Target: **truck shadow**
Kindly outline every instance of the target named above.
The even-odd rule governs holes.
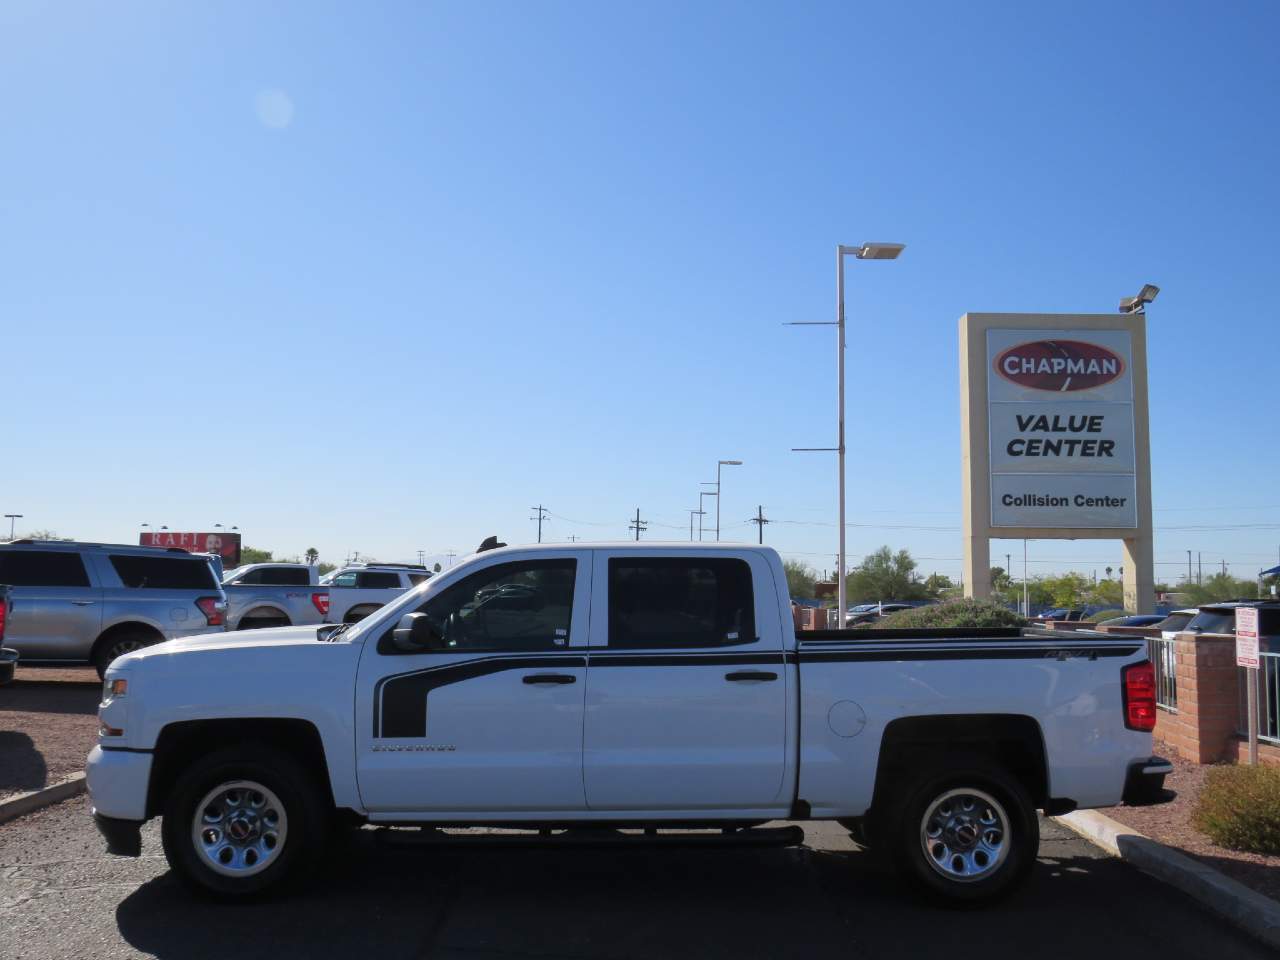
[[[0,701],[0,717],[9,712],[77,714],[89,716],[96,715],[101,695],[101,683],[34,680],[21,677],[3,688]]]
[[[948,909],[920,902],[864,852],[809,849],[437,849],[428,851],[389,849],[362,830],[342,855],[331,858],[305,891],[267,902],[225,906],[196,898],[168,874],[144,884],[117,906],[119,933],[135,948],[163,959],[301,956],[313,960],[374,954],[380,958],[436,957],[709,958],[842,957],[1072,957],[1096,955],[1101,943],[1108,957],[1143,951],[1160,941],[1165,959],[1196,956],[1206,950],[1226,957],[1237,943],[1236,934],[1206,917],[1188,900],[1113,859],[1042,857],[1027,886],[999,905],[979,910]]]
[[[24,792],[41,788],[46,785],[48,778],[48,769],[43,755],[39,752],[30,736],[20,731],[0,730],[0,795]]]

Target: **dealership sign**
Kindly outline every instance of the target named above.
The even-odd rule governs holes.
[[[195,553],[207,553],[216,554],[222,557],[224,568],[228,570],[239,565],[241,552],[241,537],[239,533],[231,532],[181,532],[160,531],[140,533],[140,545],[180,549]]]
[[[1063,330],[994,328],[986,330],[990,513],[992,528],[1136,528],[1138,521],[1131,338],[1128,330]]]

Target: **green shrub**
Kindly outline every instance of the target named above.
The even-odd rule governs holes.
[[[1208,770],[1193,817],[1194,824],[1217,844],[1234,850],[1273,855],[1280,854],[1280,767],[1259,765],[1255,766],[1218,766]]]
[[[1024,618],[998,603],[988,600],[961,599],[932,605],[897,611],[870,625],[877,629],[920,628],[980,628],[1019,627],[1025,624]]]

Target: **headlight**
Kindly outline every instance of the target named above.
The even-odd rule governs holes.
[[[123,696],[127,694],[128,682],[126,678],[110,678],[104,681],[102,700],[106,701],[119,696]]]

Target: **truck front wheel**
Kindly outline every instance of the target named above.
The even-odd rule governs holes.
[[[975,903],[995,899],[1010,892],[1034,865],[1039,843],[1039,825],[1034,805],[1023,784],[1003,770],[976,757],[968,763],[950,762],[944,770],[920,776],[898,795],[903,801],[895,831],[900,862],[909,880],[925,892],[951,901]]]
[[[163,847],[169,864],[185,882],[199,891],[233,900],[281,890],[292,880],[308,875],[318,859],[328,831],[328,816],[315,780],[289,755],[273,748],[220,750],[198,760],[179,777],[164,808],[162,830]]]

